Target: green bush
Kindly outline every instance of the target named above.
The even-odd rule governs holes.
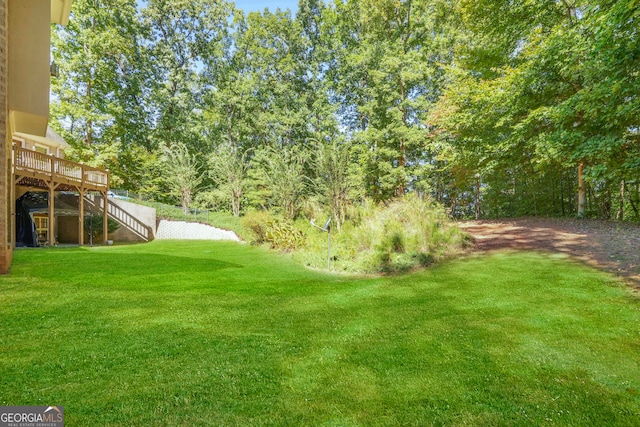
[[[94,242],[98,242],[98,237],[103,237],[103,227],[104,219],[102,214],[94,214],[89,216],[85,216],[84,223],[84,229],[86,234],[91,236]],[[120,226],[120,224],[114,220],[108,217],[107,224],[107,230],[108,234],[110,234],[117,230]]]
[[[303,245],[305,241],[304,233],[297,229],[291,222],[281,220],[283,221],[275,221],[268,224],[266,232],[266,239],[270,244],[272,249],[276,249],[286,251],[291,251]]]
[[[335,226],[331,230],[331,250],[330,255],[331,269],[345,272],[387,273],[402,272],[421,267],[426,267],[446,257],[460,252],[470,239],[448,217],[443,207],[427,198],[422,198],[412,194],[385,205],[377,205],[370,201],[365,201],[352,213],[352,218],[343,224],[339,232]],[[271,248],[291,253],[298,262],[313,268],[327,268],[327,234],[313,227],[308,219],[301,218],[294,222],[282,219],[266,211],[248,212],[243,219],[244,228],[251,230],[247,240],[254,244],[268,244]],[[320,224],[325,221],[326,213],[317,205],[308,207],[307,212]]]
[[[230,212],[230,202],[228,194],[216,188],[215,190],[199,192],[194,198],[193,207],[198,209]]]
[[[269,244],[271,248],[283,251],[292,251],[304,245],[305,241],[305,234],[295,226],[292,222],[272,216],[271,214],[265,211],[249,212],[244,218],[243,222],[246,228],[250,229],[253,235],[251,241],[254,244]]]
[[[242,222],[243,226],[250,231],[250,235],[246,239],[252,244],[260,245],[266,242],[266,224],[274,219],[267,211],[253,211],[248,213],[243,217]]]

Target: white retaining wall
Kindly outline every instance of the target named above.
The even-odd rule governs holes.
[[[241,241],[233,231],[219,229],[215,227],[198,223],[191,223],[183,221],[178,221],[160,220],[155,237],[156,239],[193,240],[224,240]]]

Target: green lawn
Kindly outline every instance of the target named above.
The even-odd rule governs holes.
[[[308,271],[288,259],[245,244],[167,241],[134,246],[28,250],[16,250],[11,276],[0,278],[0,405],[62,405],[68,426],[367,425],[638,425],[640,418],[640,300],[609,276],[558,257],[533,253],[505,253],[454,260],[421,273],[399,277],[359,278]]]

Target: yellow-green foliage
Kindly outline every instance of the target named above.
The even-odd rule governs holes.
[[[354,233],[355,239],[368,255],[365,262],[369,271],[401,271],[420,265],[425,266],[463,247],[465,240],[464,234],[450,221],[443,208],[430,200],[413,195],[408,195],[389,204],[368,209]]]
[[[468,237],[449,219],[443,207],[426,198],[413,195],[409,195],[385,205],[377,205],[370,201],[363,203],[355,214],[353,219],[345,224],[340,233],[334,230],[332,238],[332,252],[333,268],[350,271],[377,272],[386,272],[403,271],[420,266],[426,266],[448,255],[458,253],[468,241]],[[325,251],[323,256],[314,256],[309,253],[305,257],[305,262],[310,265],[320,267],[326,262],[326,238],[317,233],[309,233],[313,241],[306,246],[307,250],[315,252]]]
[[[268,243],[272,249],[287,251],[294,250],[304,244],[305,240],[305,236],[303,232],[295,227],[290,221],[278,218],[265,211],[260,211],[256,212],[251,212],[246,215],[244,219],[244,226],[252,231],[253,235],[250,240],[251,243],[258,245]]]

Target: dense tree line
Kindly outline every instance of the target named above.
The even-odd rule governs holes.
[[[161,201],[229,210],[237,216],[249,209],[273,209],[292,219],[312,203],[326,207],[340,224],[349,216],[349,207],[367,200],[386,203],[409,192],[432,195],[458,217],[540,215],[640,219],[640,5],[638,0],[334,0],[300,0],[296,15],[284,10],[244,13],[230,2],[209,0],[147,0],[140,9],[136,0],[75,0],[69,26],[55,29],[53,56],[60,67],[60,76],[52,83],[54,124],[73,146],[71,157],[112,170],[113,186],[135,191]]]

